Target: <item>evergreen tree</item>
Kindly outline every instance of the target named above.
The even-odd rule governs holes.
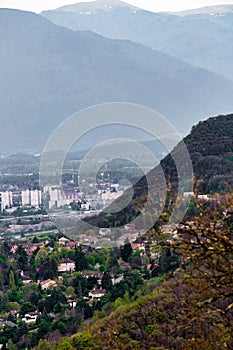
[[[53,257],[49,259],[49,268],[51,276],[51,278],[57,277],[58,275],[58,265],[57,260]]]
[[[36,255],[35,260],[36,266],[40,268],[42,264],[46,261],[47,261],[48,255],[48,253],[45,248],[43,248],[39,250]]]
[[[86,256],[85,258],[85,254],[80,246],[79,246],[75,248],[75,257],[74,255],[75,267],[76,271],[82,271],[88,268],[88,262]]]
[[[24,270],[26,267],[28,263],[28,258],[27,254],[25,250],[22,246],[19,246],[16,253],[18,265],[19,265],[20,269]]]
[[[171,252],[171,251],[167,246],[166,248],[162,248],[159,259],[159,272],[163,274],[174,270],[179,267],[179,256]]]
[[[81,275],[77,275],[73,280],[73,285],[76,295],[79,297],[83,296],[85,292],[86,288],[86,282],[85,277],[84,279]]]
[[[124,261],[127,262],[132,253],[132,249],[131,245],[128,240],[127,240],[123,247],[121,247],[121,256]]]
[[[0,298],[0,313],[4,313],[9,311],[9,301],[7,295],[3,294],[2,294]]]
[[[105,272],[102,278],[101,283],[103,289],[110,290],[112,287],[112,280],[110,274]]]
[[[11,290],[12,288],[12,290],[16,288],[16,285],[14,272],[11,268],[10,270],[9,277],[9,286]]]
[[[21,307],[20,312],[21,315],[24,315],[30,312],[32,312],[36,310],[36,309],[35,305],[34,305],[29,302],[24,302]]]

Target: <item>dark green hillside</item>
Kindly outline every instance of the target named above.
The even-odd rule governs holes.
[[[226,192],[232,190],[233,186],[233,115],[227,115],[210,118],[208,120],[200,122],[199,124],[193,127],[191,132],[184,140],[190,155],[192,162],[195,176],[200,182],[198,189],[198,192],[203,194],[207,193]],[[168,156],[161,162],[166,174],[170,174],[174,179],[174,174],[176,170],[175,165],[170,156]],[[179,152],[179,144],[175,150]]]
[[[188,148],[193,164],[195,176],[203,181],[200,185],[200,191],[203,193],[207,193],[232,190],[233,186],[233,115],[228,115],[226,116],[220,116],[208,119],[207,121],[201,122],[193,128],[191,133],[184,140]]]
[[[233,115],[213,117],[201,122],[197,125],[193,127],[191,132],[184,140],[190,155],[192,162],[195,176],[198,181],[198,191],[200,194],[221,192],[230,192],[233,188]],[[144,176],[134,187],[134,194],[132,202],[124,209],[118,212],[114,211],[112,215],[104,213],[96,217],[87,220],[95,226],[106,227],[113,225],[122,225],[138,215],[146,200],[147,194],[147,180]],[[174,199],[176,197],[178,180],[176,166],[171,155],[169,155],[161,161],[161,165],[165,174],[167,183],[172,183],[171,190]],[[147,178],[152,179],[155,191],[155,197],[151,199],[155,201],[158,195],[157,190],[160,186],[161,180],[161,175],[157,167],[148,174]],[[113,203],[114,208],[118,205],[122,208],[127,193]],[[179,151],[182,146],[179,143],[172,153],[179,154]],[[113,212],[110,207],[109,212]]]

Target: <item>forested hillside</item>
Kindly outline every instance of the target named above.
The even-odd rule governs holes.
[[[233,190],[233,115],[227,115],[214,117],[200,123],[192,128],[191,132],[184,140],[191,158],[198,194],[204,194],[225,193]],[[156,197],[162,182],[160,169],[157,167],[150,172],[147,176],[142,178],[134,187],[133,201],[124,209],[118,212],[109,208],[109,213],[114,212],[111,216],[106,212],[87,220],[95,226],[107,227],[113,224],[119,225],[123,225],[133,218],[139,215],[141,208],[145,205],[148,192],[148,179],[152,182],[155,190],[155,197],[151,199],[157,204]],[[172,156],[173,154],[180,155],[180,160],[182,164],[182,144],[178,144],[170,155],[164,158],[160,163],[174,199],[177,195],[178,176],[176,166]],[[126,193],[114,202],[112,206],[124,207],[123,203],[128,194]],[[156,209],[161,210],[160,205]],[[167,203],[168,208],[171,204]]]
[[[209,120],[199,122],[196,126],[193,127],[191,132],[184,140],[191,158],[193,166],[194,174],[199,183],[198,188],[198,192],[201,194],[221,192],[227,192],[233,189],[233,115],[222,116],[224,115],[207,119]],[[171,156],[169,154],[161,163],[164,170],[167,175],[170,174],[174,179],[174,175],[176,172],[176,168]],[[174,152],[179,152],[180,144],[175,148]]]
[[[203,181],[200,185],[200,191],[203,193],[211,193],[231,190],[233,187],[233,115],[228,115],[226,116],[220,116],[206,120],[208,121],[201,122],[193,128],[191,134],[184,139],[190,154],[193,164],[195,176]]]
[[[151,282],[147,284],[147,289],[143,289],[130,298],[118,299],[118,307],[108,316],[102,319],[101,314],[91,324],[84,326],[83,330],[74,336],[50,343],[46,341],[40,341],[38,348],[51,350],[60,349],[120,349],[124,350],[145,349],[155,349],[159,350],[172,349],[183,350],[181,349],[212,350],[232,349],[233,345],[232,331],[233,327],[232,319],[233,299],[233,257],[232,216],[233,202],[231,196],[215,206],[215,210],[200,209],[202,214],[191,222],[179,227],[176,237],[168,242],[162,240],[167,249],[176,251],[181,257],[181,266],[172,277],[172,273],[165,275],[170,280],[153,287],[151,292],[149,287]]]

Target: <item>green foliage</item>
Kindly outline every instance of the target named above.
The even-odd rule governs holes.
[[[20,312],[21,315],[25,315],[27,313],[31,312],[36,311],[36,309],[35,305],[34,305],[29,302],[24,302],[21,307]]]
[[[76,349],[83,350],[87,349],[98,350],[102,350],[103,348],[99,341],[97,337],[96,338],[91,335],[91,334],[87,332],[83,332],[82,334],[78,334],[72,337],[72,343],[75,347]]]
[[[125,278],[121,282],[116,285],[113,286],[111,292],[111,301],[115,301],[118,298],[123,298],[126,292],[128,292],[130,296],[134,295],[139,288],[143,285],[143,280],[139,274],[137,273],[132,272],[128,272],[126,273],[125,274]]]
[[[79,298],[85,295],[86,293],[86,283],[87,283],[85,278],[80,275],[78,275],[73,279],[72,284],[73,286],[76,294]]]
[[[47,341],[45,341],[41,339],[39,341],[38,348],[36,349],[41,350],[57,350],[57,346],[56,344],[50,343]]]
[[[19,246],[16,253],[16,257],[18,264],[20,268],[20,269],[24,270],[26,267],[28,262],[28,258],[27,254],[25,250],[22,246]]]
[[[105,272],[103,275],[101,282],[102,288],[107,289],[105,290],[110,290],[112,287],[112,280],[110,274]]]
[[[121,256],[124,261],[127,262],[132,253],[132,248],[130,243],[128,241],[121,249]]]
[[[189,153],[190,153],[193,164],[195,176],[202,180],[199,185],[199,191],[205,193],[212,193],[222,191],[227,191],[231,188],[233,188],[232,176],[233,172],[232,155],[233,157],[233,147],[232,136],[233,132],[232,115],[220,116],[216,118],[211,118],[206,121],[200,123],[196,126],[192,128],[191,134],[184,139],[185,143],[187,144]]]
[[[82,271],[88,268],[88,261],[85,255],[85,254],[80,246],[79,246],[75,248],[75,253],[74,258],[76,271]]]
[[[70,340],[65,338],[66,339],[62,339],[59,343],[57,349],[58,350],[75,350],[75,349],[71,343]]]
[[[171,250],[167,247],[161,249],[159,260],[159,266],[158,266],[160,275],[161,274],[164,274],[176,270],[174,269],[178,268],[180,263],[178,255],[175,254],[171,252]]]
[[[39,268],[39,272],[37,277],[44,280],[48,279],[52,279],[58,276],[58,263],[56,257],[52,256],[49,256],[43,253],[42,257],[38,257],[41,259],[42,259],[43,263],[42,262]]]
[[[15,289],[16,287],[15,277],[14,272],[11,268],[9,274],[9,285],[10,289]]]
[[[10,312],[9,311],[10,309],[9,300],[7,296],[8,295],[2,294],[0,297],[0,313]]]
[[[10,339],[9,338],[7,345],[7,349],[10,350],[17,350],[17,347],[14,345],[12,340]]]
[[[40,249],[36,255],[35,261],[36,265],[36,266],[40,268],[44,263],[47,259],[48,257],[48,253],[46,249],[45,248],[41,248],[43,249]]]
[[[8,294],[9,301],[14,302],[21,303],[23,299],[24,296],[22,290],[21,290],[17,288],[11,288],[13,289],[9,289]]]
[[[95,259],[92,255],[87,257],[88,265],[92,266],[93,268],[95,266],[96,262],[95,263]]]
[[[107,258],[107,263],[106,261],[107,267],[107,271],[117,272],[119,268],[119,265],[117,257],[113,254],[109,254]]]

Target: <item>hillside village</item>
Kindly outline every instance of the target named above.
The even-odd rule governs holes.
[[[114,309],[114,303],[128,293],[132,295],[143,285],[145,281],[163,272],[163,263],[158,252],[153,252],[150,247],[153,241],[139,239],[131,244],[126,240],[122,247],[96,249],[80,242],[85,242],[86,233],[82,235],[79,241],[73,241],[60,234],[50,234],[46,237],[42,236],[26,238],[20,241],[3,241],[0,247],[0,274],[1,278],[0,285],[0,344],[5,346],[13,336],[14,342],[36,346],[43,332],[43,338],[48,332],[59,331],[60,336],[69,335],[76,331],[81,324],[91,319],[94,315],[106,313],[105,306],[110,305]],[[134,227],[130,225],[125,230],[134,232]]]

